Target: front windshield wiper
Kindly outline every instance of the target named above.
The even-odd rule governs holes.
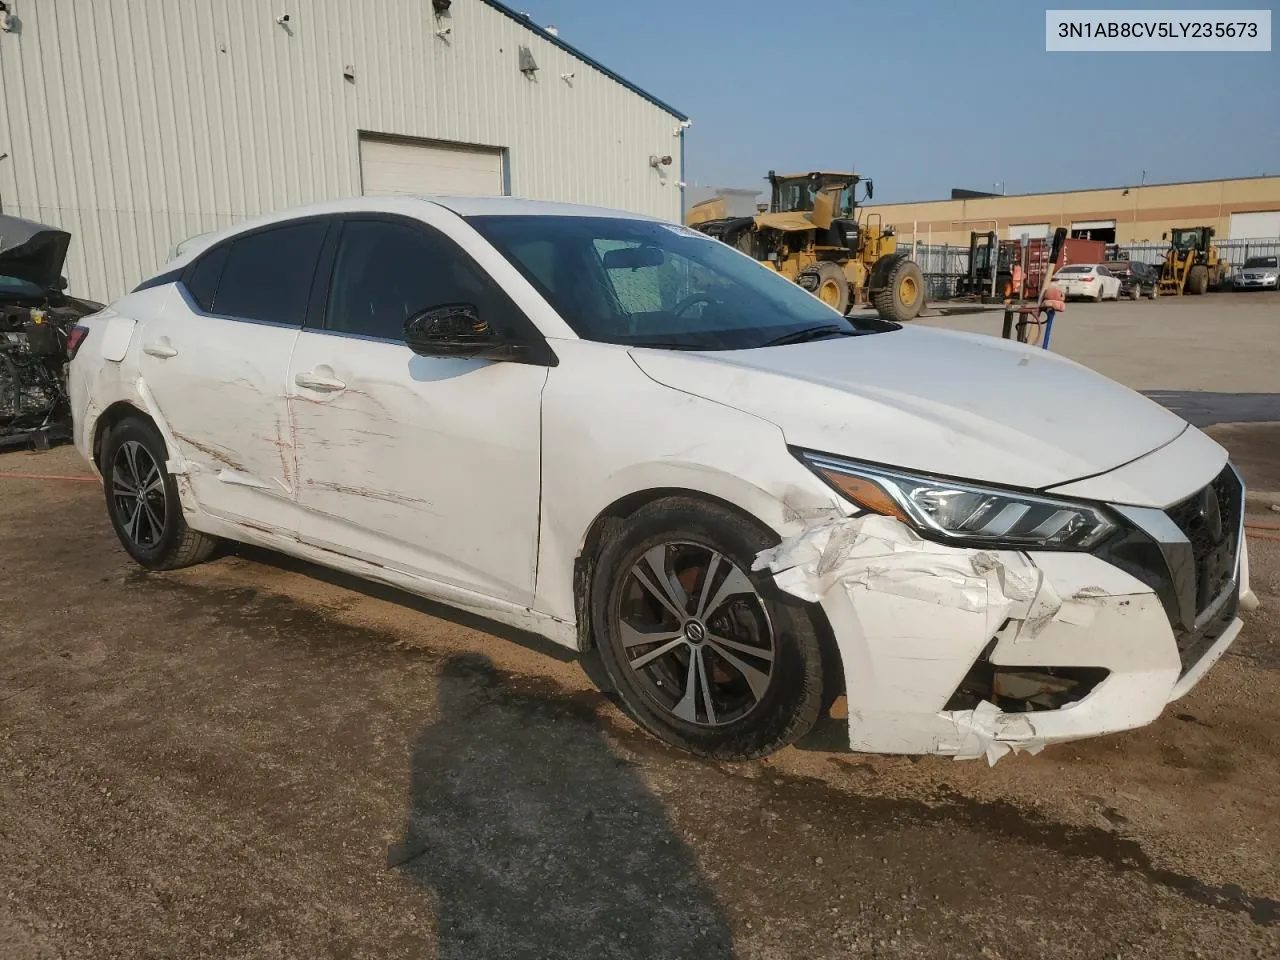
[[[762,347],[767,347],[792,344],[811,341],[833,336],[849,336],[855,333],[847,328],[832,324],[826,324],[801,329],[775,338],[760,345]]]

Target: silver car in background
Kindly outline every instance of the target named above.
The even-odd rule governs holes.
[[[1276,289],[1280,283],[1280,258],[1273,255],[1249,257],[1245,262],[1235,280],[1234,285],[1237,289]]]

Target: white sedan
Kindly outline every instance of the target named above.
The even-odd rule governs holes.
[[[1122,281],[1101,264],[1071,264],[1063,267],[1054,274],[1054,279],[1062,290],[1064,295],[1068,299],[1082,298],[1096,301],[1107,300],[1117,300],[1120,295]]]
[[[144,567],[167,570],[208,559],[218,538],[251,542],[446,602],[581,651],[596,646],[625,707],[654,734],[701,755],[735,759],[764,755],[800,737],[843,695],[855,750],[987,757],[1146,724],[1198,681],[1241,631],[1236,609],[1249,601],[1241,480],[1218,444],[1164,408],[1056,354],[996,339],[843,317],[794,284],[726,245],[680,226],[608,210],[499,198],[358,198],[273,215],[191,243],[160,273],[73,331],[70,379],[77,447],[102,475],[107,512],[125,550]]]

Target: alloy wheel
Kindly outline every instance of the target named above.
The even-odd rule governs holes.
[[[624,577],[615,614],[618,634],[626,662],[648,698],[677,719],[701,726],[720,727],[742,719],[757,707],[770,687],[776,652],[775,634],[763,600],[741,568],[723,554],[700,544],[672,540],[644,551]]]
[[[162,469],[143,444],[134,440],[126,440],[117,450],[111,466],[111,477],[113,505],[124,533],[135,546],[144,549],[154,548],[162,537],[167,516],[167,503]]]

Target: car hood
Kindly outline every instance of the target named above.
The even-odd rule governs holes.
[[[0,275],[11,276],[33,283],[46,290],[60,290],[62,270],[71,238],[70,233],[47,225],[16,217],[0,215]]]
[[[642,371],[661,384],[742,410],[779,426],[789,445],[917,471],[1026,488],[1044,488],[1109,471],[1168,443],[1188,428],[1186,422],[1150,400],[1082,366],[1048,352],[988,336],[910,327],[893,332],[742,351],[691,353],[635,348],[631,354]]]

